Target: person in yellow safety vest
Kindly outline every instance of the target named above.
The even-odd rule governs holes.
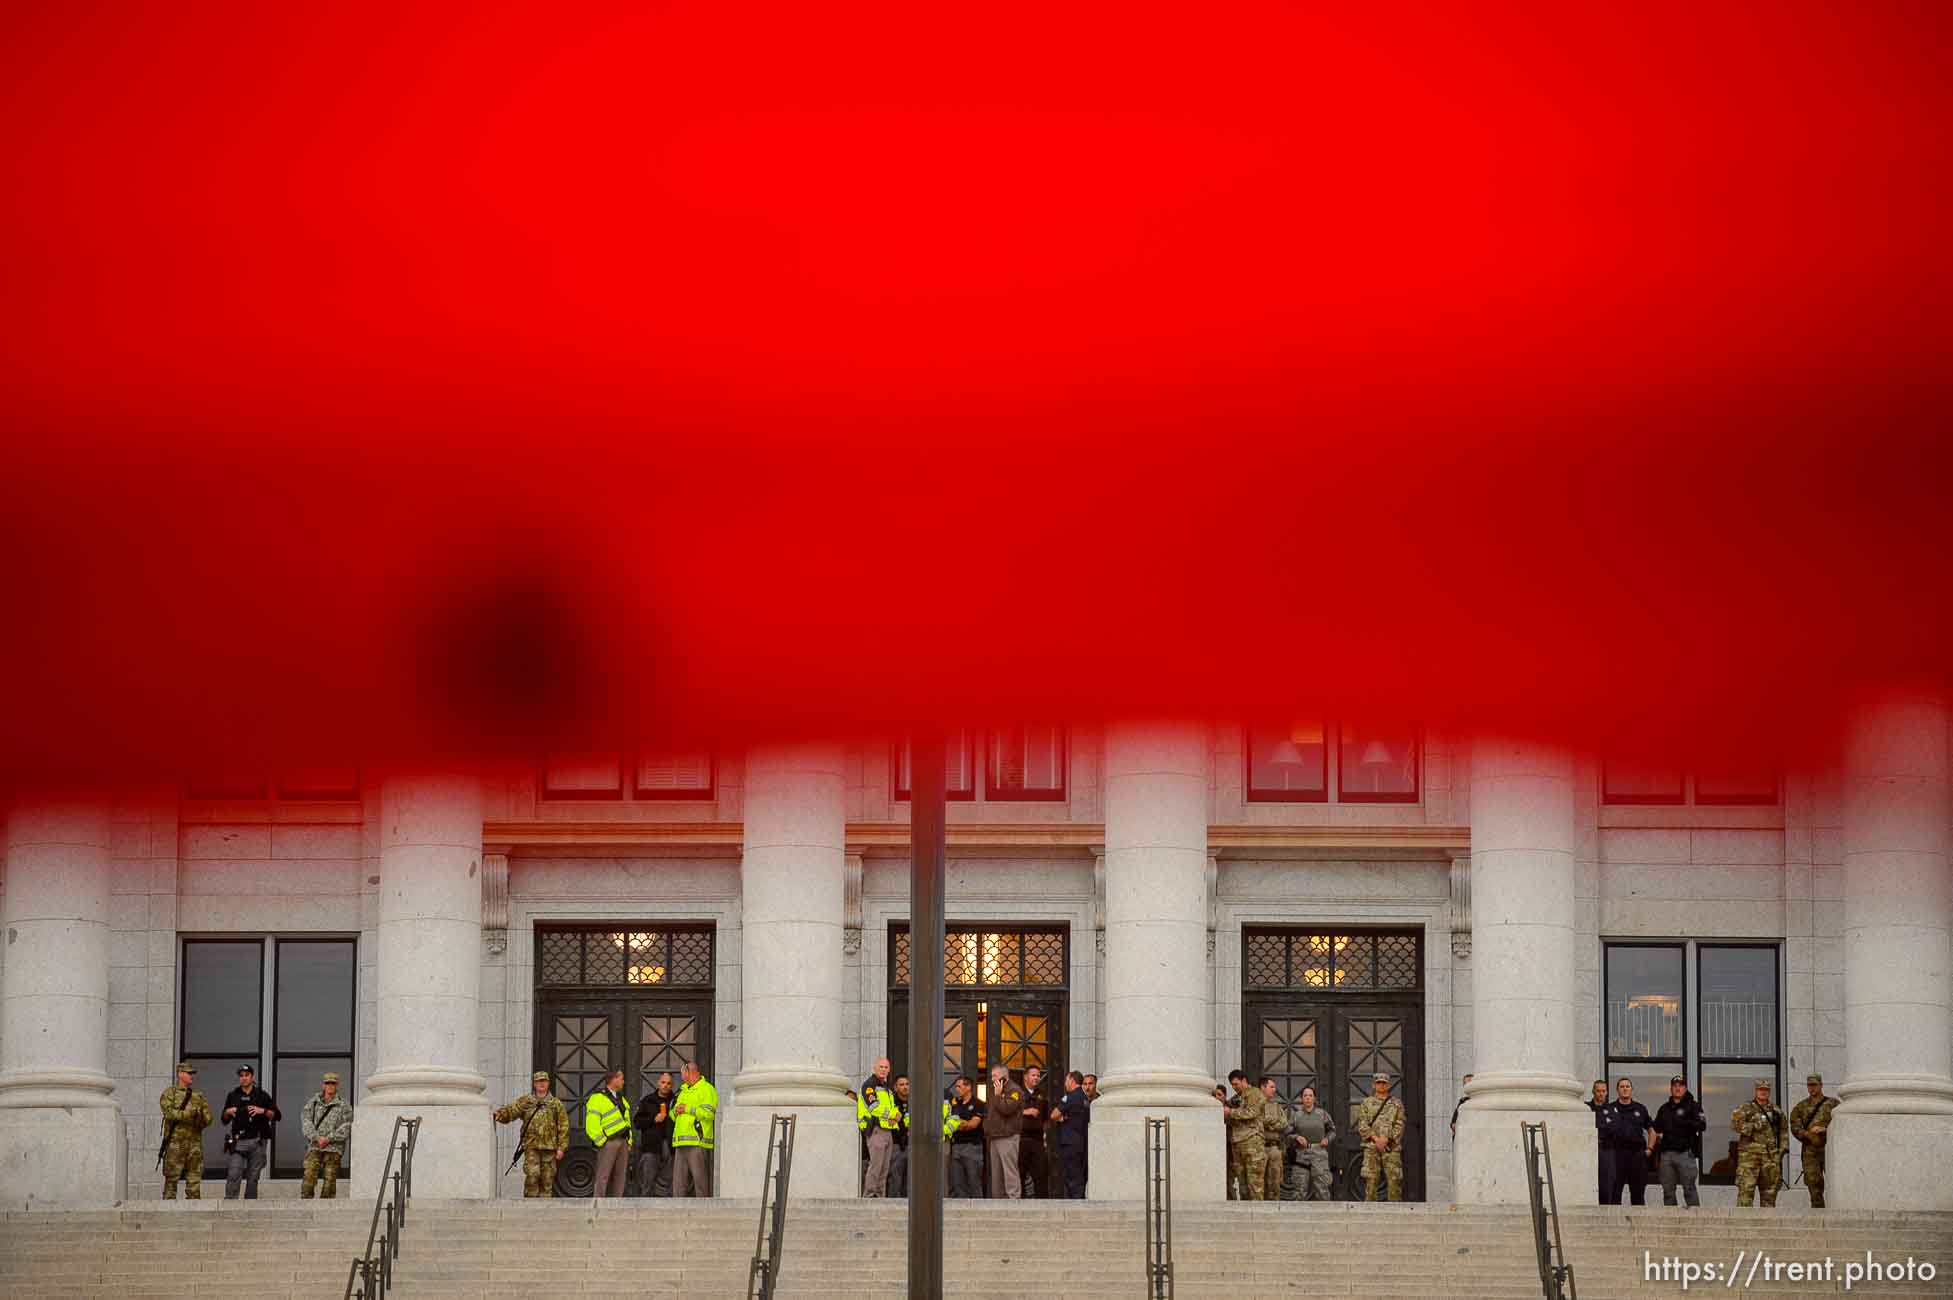
[[[885,1198],[896,1130],[901,1126],[902,1120],[893,1089],[871,1086],[864,1087],[862,1095],[857,1101],[858,1126],[868,1134],[866,1171],[864,1177],[862,1194],[864,1198]]]
[[[624,1094],[624,1070],[612,1069],[606,1074],[603,1088],[590,1094],[584,1101],[584,1126],[586,1135],[598,1151],[594,1195],[600,1197],[617,1197],[623,1194],[630,1162],[632,1131],[629,1100]]]
[[[672,1193],[674,1197],[711,1197],[711,1152],[713,1148],[717,1105],[716,1089],[703,1076],[696,1061],[685,1061],[681,1068],[682,1085],[671,1108],[673,1120],[673,1164]]]

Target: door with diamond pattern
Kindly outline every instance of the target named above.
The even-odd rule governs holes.
[[[583,1129],[583,1100],[601,1088],[605,1074],[612,1067],[624,1068],[626,1092],[634,1113],[641,1098],[655,1088],[660,1073],[671,1072],[675,1086],[682,1086],[679,1067],[687,1059],[697,1059],[707,1078],[711,1078],[709,1002],[661,998],[572,1002],[555,1002],[543,1011],[542,1067],[554,1075],[554,1087],[570,1116],[571,1150],[559,1170],[557,1194],[571,1197],[592,1195],[596,1159]]]
[[[1407,1121],[1402,1141],[1406,1200],[1421,1200],[1425,1192],[1421,1006],[1397,1002],[1253,1000],[1246,1008],[1245,1042],[1251,1045],[1247,1068],[1254,1076],[1272,1075],[1284,1105],[1296,1105],[1305,1086],[1317,1089],[1317,1104],[1329,1109],[1339,1132],[1331,1151],[1338,1195],[1360,1198],[1360,1143],[1355,1131],[1356,1110],[1371,1091],[1373,1074],[1384,1072],[1392,1078],[1392,1095],[1404,1100]]]

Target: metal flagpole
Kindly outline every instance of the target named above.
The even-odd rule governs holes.
[[[945,734],[934,726],[916,728],[911,737],[911,1025],[910,1029],[911,1121],[909,1161],[909,1297],[913,1300],[939,1300],[943,1293],[943,1147],[941,1113],[943,1094],[945,827]]]

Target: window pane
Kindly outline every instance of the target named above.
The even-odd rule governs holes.
[[[1702,947],[1699,952],[1701,999],[1700,1053],[1704,1058],[1731,1057],[1775,1059],[1777,1034],[1777,998],[1776,949],[1768,947]]]
[[[1248,796],[1251,800],[1283,802],[1324,801],[1327,794],[1325,726],[1320,722],[1301,722],[1283,726],[1256,726],[1248,728]]]
[[[1655,1065],[1633,1061],[1609,1061],[1607,1078],[1610,1100],[1618,1096],[1618,1082],[1623,1076],[1630,1080],[1633,1090],[1633,1099],[1645,1105],[1652,1115],[1668,1097],[1668,1079],[1676,1073],[1683,1073],[1677,1066],[1665,1064]]]
[[[254,800],[267,798],[268,783],[263,772],[243,768],[235,770],[204,773],[190,779],[186,785],[186,797],[193,800]]]
[[[713,792],[713,766],[711,753],[705,749],[680,752],[645,752],[638,756],[635,777],[635,794],[641,798],[710,798]]]
[[[351,940],[277,942],[277,1007],[275,1052],[343,1053],[352,1051],[356,990],[355,943]]]
[[[1703,1136],[1703,1173],[1725,1183],[1733,1183],[1736,1170],[1736,1139],[1732,1125],[1733,1111],[1754,1097],[1753,1082],[1756,1077],[1769,1078],[1776,1083],[1774,1066],[1726,1064],[1708,1064],[1703,1067],[1701,1084],[1695,1091],[1703,1106],[1707,1128]],[[1779,1090],[1773,1087],[1770,1099],[1780,1107]]]
[[[280,798],[291,800],[355,800],[360,797],[359,774],[357,767],[304,767],[284,770],[279,781]]]
[[[947,733],[945,743],[945,790],[947,798],[967,800],[974,798],[974,765],[972,759],[972,738],[968,729],[957,729]],[[904,800],[910,796],[912,777],[911,773],[912,749],[909,741],[905,739],[895,749],[895,795]]]
[[[1683,773],[1679,767],[1670,768],[1644,763],[1610,760],[1603,765],[1603,800],[1610,804],[1679,804],[1683,802]]]
[[[1618,1058],[1681,1060],[1684,1052],[1683,1021],[1683,950],[1678,947],[1611,945],[1607,948],[1606,1023],[1608,1056]]]
[[[342,1109],[338,1114],[350,1116],[352,1105],[352,1060],[350,1056],[282,1057],[275,1064],[276,1075],[266,1083],[280,1107],[281,1117],[275,1126],[274,1148],[270,1166],[273,1172],[287,1177],[301,1174],[305,1148],[302,1121],[304,1104],[316,1093],[321,1092],[321,1075],[328,1071],[337,1073],[341,1081],[337,1099]],[[349,1163],[341,1162],[340,1177],[346,1177]],[[213,1113],[221,1109],[220,1099],[212,1098]],[[352,1153],[350,1142],[345,1150],[348,1161]]]
[[[544,760],[542,796],[560,798],[622,798],[621,756],[616,753],[576,753],[572,754],[550,754]]]
[[[1774,773],[1753,773],[1702,771],[1696,774],[1696,803],[1713,805],[1772,805],[1778,801],[1778,780]]]
[[[1065,773],[1064,733],[1062,728],[1054,725],[1032,725],[992,730],[988,795],[992,798],[1054,799],[1063,797]]]
[[[1340,733],[1339,765],[1339,798],[1357,802],[1408,802],[1417,797],[1417,747],[1414,733],[1343,724]]]
[[[241,1054],[255,1058],[261,1047],[263,940],[240,941],[186,941],[183,946],[182,1052],[186,1056]]]

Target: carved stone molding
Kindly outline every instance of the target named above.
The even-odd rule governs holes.
[[[863,919],[863,882],[864,874],[863,855],[852,851],[844,856],[845,869],[843,950],[845,954],[856,954],[861,950]]]
[[[499,954],[506,950],[508,939],[509,915],[509,896],[508,892],[509,858],[507,852],[484,852],[482,856],[482,932],[489,951]]]
[[[1468,959],[1472,952],[1472,926],[1470,852],[1464,851],[1451,854],[1450,875],[1450,913],[1452,950],[1455,958]]]
[[[1211,960],[1215,957],[1218,923],[1218,880],[1219,860],[1216,854],[1208,853],[1204,870],[1206,949],[1207,958]]]

